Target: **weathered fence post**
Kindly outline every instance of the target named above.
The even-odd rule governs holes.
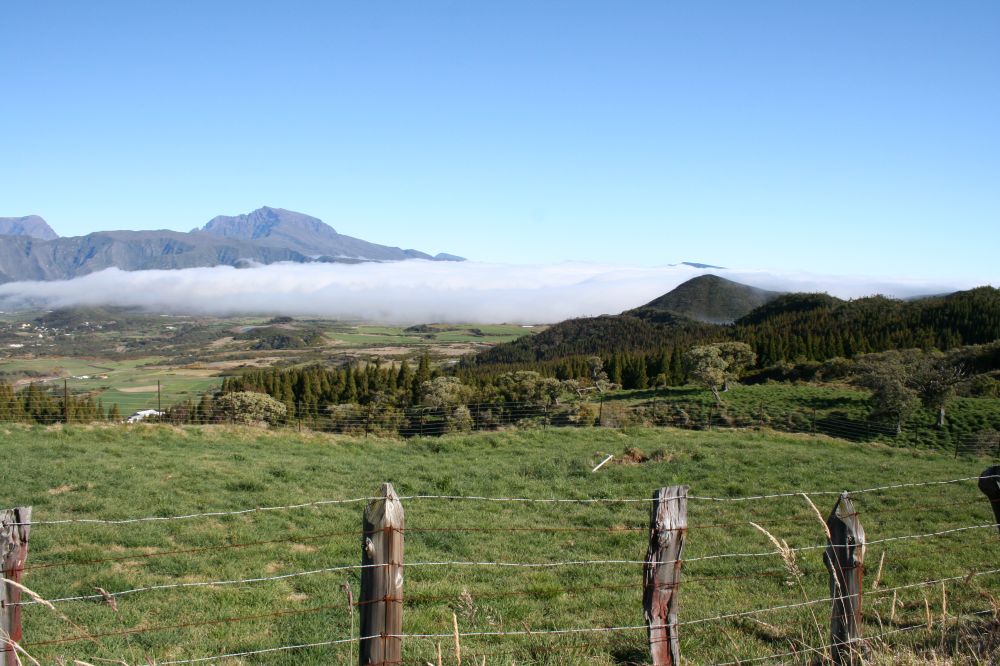
[[[649,543],[644,566],[643,604],[653,666],[678,666],[680,662],[679,638],[677,624],[677,610],[682,558],[687,529],[687,500],[688,486],[671,486],[656,490],[652,499]]]
[[[979,489],[986,495],[991,504],[996,524],[1000,531],[1000,465],[988,467],[982,474],[979,479],[978,484]]]
[[[401,662],[403,583],[404,510],[391,483],[384,483],[373,500],[366,507],[363,518],[361,591],[360,602],[360,637],[373,637],[360,641],[359,664],[365,666],[372,664],[396,664]]]
[[[28,552],[28,542],[32,508],[27,506],[0,511],[0,560],[2,560],[2,574],[4,579],[19,583]],[[20,597],[22,591],[15,586],[4,583],[0,587],[0,638],[3,642],[3,649],[0,653],[3,657],[0,661],[0,666],[13,666],[21,664],[10,641],[20,643],[22,637]]]
[[[866,544],[865,534],[857,513],[846,491],[839,498],[826,522],[830,536],[824,556],[824,562],[830,574],[830,595],[834,600],[831,620],[832,656],[836,664],[861,664],[860,656],[857,652],[861,631],[862,585]]]

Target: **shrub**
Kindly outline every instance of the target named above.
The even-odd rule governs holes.
[[[265,394],[246,391],[226,393],[215,401],[217,409],[228,416],[233,422],[248,425],[261,425],[266,424],[273,425],[284,420],[288,409],[284,404]]]

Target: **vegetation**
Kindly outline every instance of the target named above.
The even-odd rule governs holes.
[[[220,412],[230,414],[230,422],[246,425],[273,425],[283,421],[286,415],[286,406],[273,398],[262,393],[250,392],[233,392],[224,394],[215,401],[215,408]]]
[[[695,347],[688,351],[685,358],[691,376],[698,382],[708,387],[712,392],[718,404],[722,404],[720,390],[728,392],[730,384],[736,382],[747,367],[754,363],[756,356],[748,344],[737,342],[729,342]]]
[[[706,324],[674,316],[667,321],[647,321],[631,314],[572,320],[553,326],[542,334],[500,345],[482,353],[465,365],[470,374],[494,366],[504,367],[529,365],[560,376],[581,376],[579,358],[597,354],[604,358],[620,355],[624,362],[659,362],[660,372],[676,372],[672,367],[664,367],[662,359],[671,359],[676,349],[682,353],[694,346],[727,340],[748,343],[757,355],[757,370],[787,363],[820,362],[840,357],[849,358],[868,353],[914,348],[946,351],[970,345],[984,345],[1000,339],[1000,290],[988,286],[944,296],[905,302],[876,296],[846,302],[824,294],[789,294],[777,298],[749,313],[731,326]]]
[[[401,495],[480,495],[498,497],[647,497],[660,485],[689,484],[693,495],[730,497],[774,491],[834,490],[977,475],[982,464],[935,453],[769,433],[692,432],[671,430],[561,430],[452,436],[405,443],[229,428],[138,426],[128,432],[106,428],[5,428],[5,474],[20,481],[6,500],[13,505],[33,505],[35,520],[163,516],[366,496],[388,479]],[[639,504],[531,504],[406,500],[406,632],[451,634],[453,612],[462,632],[642,625],[641,565],[627,564],[520,569],[491,567],[420,567],[415,562],[468,561],[547,562],[566,560],[643,559],[647,543],[648,506]],[[359,563],[358,536],[363,502],[195,519],[116,525],[35,525],[23,582],[47,599],[152,585],[274,576]],[[24,608],[25,642],[41,662],[146,663],[325,641],[358,633],[341,586],[360,591],[357,569],[248,584],[151,591],[118,597],[115,609],[100,600],[57,604],[58,614],[38,605]],[[752,520],[793,547],[822,545],[826,536],[801,495],[747,503],[690,501],[681,621],[797,603],[829,596],[821,548],[795,553],[802,589],[778,556],[692,560],[709,554],[775,551],[769,539],[749,524]],[[997,579],[986,576],[946,582],[947,617],[940,585],[899,590],[893,621],[891,588],[995,567],[996,535],[985,530],[968,530],[937,538],[893,541],[868,546],[865,607],[865,635],[926,622],[929,607],[934,629],[904,632],[885,639],[896,651],[967,659],[974,649],[958,637],[973,621],[963,614],[989,608]],[[748,660],[828,642],[826,602],[684,627],[682,653],[694,663]],[[869,541],[992,522],[992,512],[973,482],[863,494],[856,499]],[[642,630],[578,635],[463,638],[462,653],[469,662],[487,655],[487,664],[613,664],[645,660],[645,634]],[[245,662],[303,666],[352,662],[350,643],[249,657]],[[413,639],[405,643],[407,660],[436,663],[435,641]],[[834,497],[812,495],[821,512],[830,511]],[[590,470],[610,452],[617,458],[595,474]],[[982,663],[990,663],[996,653],[978,653]],[[441,640],[447,661],[452,641]],[[884,553],[879,588],[873,586]]]
[[[669,321],[670,316],[679,316],[703,322],[721,324],[729,324],[779,296],[779,292],[773,292],[745,285],[710,274],[706,274],[691,279],[664,295],[639,308],[629,311],[629,314],[652,321]]]

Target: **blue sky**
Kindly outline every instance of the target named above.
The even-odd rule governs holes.
[[[319,216],[342,232],[372,241],[501,262],[590,261],[656,265],[692,259],[745,268],[1000,281],[1000,3],[994,2],[453,2],[44,2],[4,3],[0,18],[0,215],[41,214],[64,236],[114,228],[193,228],[217,214],[238,214],[267,204]]]

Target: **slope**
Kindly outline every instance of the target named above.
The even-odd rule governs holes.
[[[52,240],[58,238],[58,234],[56,234],[42,217],[34,215],[19,217],[0,217],[0,235],[25,236],[42,240]]]
[[[688,280],[671,291],[627,313],[651,321],[657,321],[665,315],[678,315],[706,323],[721,324],[729,324],[779,296],[780,292],[773,292],[739,283],[711,274],[706,274]]]
[[[584,356],[646,355],[652,358],[669,357],[696,344],[724,340],[748,342],[757,354],[759,367],[800,360],[818,361],[892,349],[923,348],[951,349],[965,345],[984,344],[1000,340],[1000,291],[988,286],[944,296],[905,301],[876,296],[846,302],[824,294],[788,294],[777,297],[729,325],[702,323],[663,310],[643,318],[630,311],[619,315],[570,320],[552,326],[543,333],[498,345],[463,363],[469,369],[500,365],[551,363]]]

